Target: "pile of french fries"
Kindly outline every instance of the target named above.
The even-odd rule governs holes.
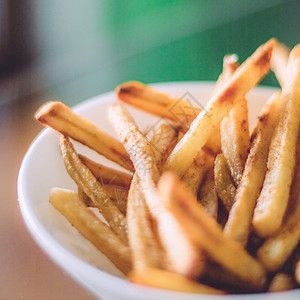
[[[61,133],[60,146],[62,157],[67,171],[78,187],[78,192],[54,187],[51,193],[49,202],[87,239],[109,258],[132,282],[153,287],[191,293],[217,294],[271,292],[293,289],[300,286],[300,137],[299,133],[300,113],[300,43],[291,50],[273,38],[261,46],[240,66],[237,55],[225,55],[223,62],[223,70],[217,81],[210,100],[206,106],[194,116],[190,114],[190,104],[183,99],[173,98],[139,82],[128,82],[119,86],[115,91],[120,102],[111,104],[108,114],[119,141],[113,138],[60,102],[49,102],[42,106],[34,116],[40,123]],[[249,129],[247,95],[271,69],[282,87],[265,102],[254,127]],[[151,133],[145,134],[140,130],[122,102],[156,115],[165,121]],[[92,149],[121,167],[110,168],[78,153],[72,143],[72,139]],[[101,218],[94,211],[101,212]]]

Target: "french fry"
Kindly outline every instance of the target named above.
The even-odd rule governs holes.
[[[270,271],[278,271],[288,259],[297,246],[300,240],[300,138],[298,138],[297,147],[297,157],[294,177],[290,192],[290,196],[287,210],[282,224],[279,230],[274,234],[270,237],[265,240],[262,246],[258,249],[257,253],[257,257],[266,268]]]
[[[300,117],[300,87],[299,83],[300,79],[300,45],[297,45],[291,52],[288,64],[286,80],[281,97],[282,105],[278,122],[271,140],[269,154],[268,153],[267,171],[262,190],[258,199],[253,218],[253,225],[255,230],[260,236],[265,237],[270,236],[278,230],[282,222],[286,210],[295,162],[296,148],[296,143],[299,129]]]
[[[105,184],[117,186],[122,187],[125,189],[129,189],[131,183],[132,177],[132,175],[113,168],[110,168],[97,162],[96,162],[81,154],[79,154],[79,157],[83,164],[90,169],[93,174],[101,184]]]
[[[219,154],[218,154],[215,160],[214,169],[214,177],[216,188],[217,193],[223,205],[227,211],[228,212],[231,210],[236,192],[236,188],[232,182],[230,171],[227,164],[226,160],[223,154],[221,153]]]
[[[205,251],[210,258],[241,278],[259,291],[264,288],[266,281],[266,274],[264,269],[260,263],[246,252],[240,244],[224,236],[221,228],[214,218],[210,217],[199,203],[196,202],[193,196],[185,187],[174,173],[167,172],[162,175],[159,182],[158,188],[163,197],[164,203],[174,216],[182,228],[192,241]]]
[[[102,187],[109,198],[111,199],[122,214],[126,215],[127,201],[128,194],[128,190],[125,189],[121,187],[109,185],[103,185]],[[89,207],[97,207],[93,201],[79,188],[78,189],[78,195],[81,200]]]
[[[49,201],[57,210],[61,212],[76,229],[99,250],[109,258],[122,272],[126,274],[131,271],[131,265],[130,250],[116,234],[105,224],[80,200],[75,192],[68,190],[55,188],[52,189]]]
[[[238,57],[236,54],[233,54],[229,55],[225,55],[223,59],[223,68],[222,72],[219,77],[216,83],[212,93],[212,96],[215,96],[228,82],[232,76],[239,66],[238,61]]]
[[[184,276],[164,270],[161,270],[152,268],[148,268],[141,271],[133,271],[128,275],[129,280],[135,283],[152,287],[157,288],[180,292],[188,293],[209,294],[225,294],[225,292],[186,278]]]
[[[189,130],[175,147],[168,159],[166,169],[172,170],[181,175],[189,168],[192,162],[214,131],[219,125],[222,120],[229,112],[237,102],[244,98],[248,91],[256,85],[269,70],[270,60],[273,48],[276,43],[275,39],[272,39],[257,49],[251,57],[246,60],[235,72],[228,84],[215,96],[211,99],[203,111],[199,113],[199,114],[192,123]]]
[[[174,217],[164,206],[160,195],[157,190],[156,184],[160,176],[160,172],[157,167],[154,157],[153,150],[150,144],[140,131],[135,123],[124,108],[118,104],[110,106],[109,116],[117,134],[130,155],[135,166],[136,172],[139,178],[139,182],[144,194],[146,203],[151,214],[157,223],[158,233],[167,258],[166,269],[189,277],[193,277],[197,276],[201,273],[203,266],[202,254],[190,241],[184,233]],[[139,148],[134,146],[139,144]]]
[[[295,272],[294,270],[295,275],[295,279],[298,285],[300,285],[300,259],[296,262],[295,267]]]
[[[223,154],[226,159],[231,175],[236,187],[239,185],[242,176],[250,145],[249,137],[249,133],[248,114],[247,102],[245,98],[244,98],[236,104],[231,110],[228,115],[222,120],[220,128],[221,134],[221,145]]]
[[[129,157],[124,148],[123,145],[106,133],[102,131],[95,125],[81,116],[75,113],[67,106],[60,102],[48,102],[38,109],[34,117],[43,125],[51,127],[57,131],[76,140],[92,149],[123,167],[133,172],[133,167]]]
[[[252,134],[251,140],[252,140],[250,152],[248,156],[242,178],[235,195],[232,208],[229,214],[228,220],[224,229],[224,234],[246,246],[251,225],[254,208],[261,189],[262,187],[266,171],[266,167],[269,147],[270,142],[278,117],[280,105],[280,93],[278,92],[269,98],[257,119],[257,121]]]
[[[235,53],[231,55],[225,55],[223,59],[223,69],[216,83],[212,93],[212,97],[216,95],[229,81],[238,67],[239,67],[238,61],[238,57]],[[221,152],[221,139],[220,128],[221,127],[217,126],[205,144],[204,149],[209,149],[209,151],[216,155]]]
[[[207,171],[202,182],[199,192],[197,197],[200,202],[208,214],[216,219],[217,219],[218,215],[218,197],[215,184],[214,177],[214,171],[212,167],[207,170]]]
[[[295,284],[292,277],[287,274],[283,273],[277,273],[273,278],[269,286],[268,291],[269,292],[273,292],[286,291],[295,288]]]
[[[183,183],[184,183],[189,190],[197,197],[198,191],[205,174],[209,168],[213,166],[214,161],[214,157],[208,153],[204,150],[201,150],[193,162],[191,166],[187,171],[182,178]]]
[[[290,49],[283,44],[278,42],[275,46],[272,54],[271,63],[271,69],[275,74],[276,77],[278,81],[282,88],[284,86],[284,82],[286,77],[286,69],[288,61],[290,50]]]
[[[141,270],[147,268],[163,268],[163,253],[162,248],[157,236],[156,228],[154,228],[153,220],[150,215],[148,208],[146,205],[145,198],[140,186],[137,174],[134,174],[132,184],[129,191],[128,204],[127,209],[128,213],[127,218],[129,243],[132,253],[132,257],[134,268],[134,270]],[[158,168],[162,165],[167,156],[173,147],[177,139],[177,134],[168,124],[163,124],[154,132],[150,142],[153,147]]]
[[[109,198],[102,186],[93,175],[91,171],[82,163],[74,147],[68,138],[62,135],[60,141],[60,145],[61,151],[66,169],[71,178],[75,181],[79,188],[87,194],[91,198],[95,205],[100,211],[103,216],[109,224],[115,233],[117,233],[123,242],[127,243],[127,224],[125,216],[123,215],[114,203],[112,199]]]

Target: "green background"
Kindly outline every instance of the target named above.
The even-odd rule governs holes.
[[[270,1],[266,0],[240,1],[235,0],[227,1],[216,0],[206,1],[189,0],[185,1],[141,1],[135,0],[121,1],[111,0],[107,1],[89,0],[84,1],[74,0],[37,1],[36,10],[36,40],[37,54],[36,59],[42,82],[50,95],[72,105],[92,96],[111,90],[124,81],[137,80],[147,83],[167,81],[200,80],[216,80],[221,70],[223,56],[228,53],[237,53],[242,61],[246,58],[261,44],[273,36],[290,47],[300,42],[300,1]],[[263,80],[262,84],[277,86],[277,81],[272,73]]]

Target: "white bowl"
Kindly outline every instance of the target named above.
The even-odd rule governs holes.
[[[75,185],[66,173],[60,153],[58,143],[59,134],[50,129],[45,129],[34,141],[30,147],[23,161],[18,178],[18,194],[21,211],[27,226],[33,236],[44,251],[62,268],[85,287],[96,295],[105,299],[126,299],[130,300],[137,299],[141,300],[146,299],[225,299],[286,299],[300,299],[300,289],[287,292],[267,294],[240,295],[213,296],[194,294],[183,294],[140,286],[128,282],[106,257],[81,236],[77,232],[48,202],[50,190],[54,187],[76,189]],[[153,85],[160,91],[191,101],[196,105],[204,106],[209,99],[213,84],[209,82],[173,82]],[[75,111],[95,123],[103,130],[115,135],[107,119],[107,107],[116,100],[115,94],[111,92],[86,101],[74,108]],[[249,105],[249,115],[250,125],[253,125],[256,117],[266,98],[273,93],[276,89],[264,87],[254,88],[247,96]],[[142,130],[147,130],[159,122],[159,119],[134,109],[130,107],[130,111]],[[96,159],[105,160],[92,151],[80,145],[76,144],[78,151]]]

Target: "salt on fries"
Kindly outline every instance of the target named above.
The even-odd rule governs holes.
[[[121,84],[115,91],[120,101],[167,120],[151,135],[144,136],[124,106],[120,104],[112,104],[108,115],[120,141],[114,139],[61,103],[51,102],[43,106],[36,114],[37,121],[62,133],[60,147],[67,171],[78,187],[78,192],[55,188],[51,192],[50,201],[82,235],[101,251],[134,283],[181,292],[212,294],[270,292],[292,289],[300,286],[300,193],[300,140],[299,136],[300,110],[300,46],[296,46],[292,51],[272,38],[256,50],[243,64],[239,65],[237,55],[225,55],[223,62],[223,69],[216,83],[207,106],[196,115],[190,115],[190,104],[182,99],[164,94],[144,84],[134,81]],[[283,89],[270,97],[263,106],[253,130],[249,130],[246,94],[260,81],[271,67]],[[78,153],[70,139],[79,141],[127,170],[121,171],[105,166]],[[94,212],[95,208],[103,215],[100,219]]]

